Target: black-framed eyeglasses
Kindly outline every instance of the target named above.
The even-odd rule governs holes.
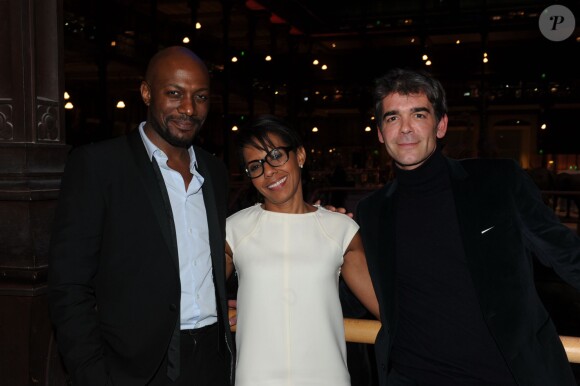
[[[260,177],[264,172],[264,168],[263,164],[266,163],[273,167],[279,167],[283,165],[288,162],[289,156],[289,152],[293,150],[294,147],[288,146],[286,147],[277,147],[271,150],[267,153],[265,158],[259,160],[255,160],[248,162],[246,166],[245,171],[248,177],[252,179]]]

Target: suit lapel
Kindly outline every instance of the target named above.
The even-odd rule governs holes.
[[[225,298],[227,300],[225,273],[225,235],[223,231],[224,224],[220,224],[220,216],[225,217],[225,202],[218,202],[216,191],[216,184],[222,183],[227,185],[226,181],[215,181],[215,178],[222,174],[210,171],[210,163],[207,157],[206,153],[194,147],[198,166],[198,172],[204,177],[204,182],[202,186],[202,190],[208,225],[210,249],[210,256],[212,263],[213,274],[216,296],[218,320],[223,321],[227,318],[227,311]],[[220,336],[226,335],[226,339],[225,343],[221,338],[217,340],[218,350],[222,351],[224,342],[231,353],[228,335],[225,331],[227,324],[219,322]],[[225,185],[223,189],[228,189]]]
[[[395,215],[395,207],[397,182],[395,181],[390,185],[380,206],[377,243],[377,247],[379,259],[378,262],[379,272],[382,272],[384,276],[380,283],[384,286],[383,290],[386,304],[394,305],[385,308],[387,320],[387,327],[389,330],[393,327],[393,323],[395,319],[397,307],[396,294],[396,266]]]
[[[225,248],[222,241],[226,237],[221,233],[221,229],[218,216],[218,205],[216,201],[215,187],[215,183],[204,154],[196,149],[196,157],[198,165],[198,170],[204,179],[202,189],[208,224],[210,243],[210,247],[212,262],[214,270],[219,267],[219,274],[223,273],[221,267],[225,264],[224,255]]]
[[[466,262],[468,268],[480,303],[484,310],[485,294],[484,288],[488,285],[481,274],[487,271],[486,262],[481,256],[481,242],[480,209],[481,211],[479,197],[481,193],[481,189],[474,178],[470,178],[469,174],[461,165],[459,161],[453,160],[448,160],[450,167],[450,172],[452,188],[454,197],[460,234],[465,254]]]
[[[166,188],[159,170],[158,165],[154,165],[149,158],[146,150],[139,133],[139,130],[135,130],[127,136],[128,142],[136,163],[143,186],[143,190],[148,197],[151,204],[151,209],[155,215],[161,232],[169,250],[176,269],[179,269],[179,265],[176,236],[171,208]]]

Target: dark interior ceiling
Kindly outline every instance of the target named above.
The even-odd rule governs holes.
[[[105,95],[137,95],[139,81],[149,56],[160,47],[182,43],[184,35],[190,38],[188,45],[206,61],[212,72],[217,112],[229,114],[253,114],[261,112],[278,103],[284,104],[284,114],[299,116],[326,114],[330,111],[361,112],[369,110],[372,80],[392,67],[425,68],[441,79],[447,89],[451,105],[482,102],[484,97],[489,103],[524,104],[580,103],[580,77],[578,69],[580,46],[579,28],[565,41],[555,43],[542,36],[538,26],[538,15],[553,2],[530,0],[361,0],[344,2],[325,0],[64,0],[65,22],[65,70],[66,88],[84,93],[92,87]],[[558,1],[580,18],[580,1]],[[425,53],[433,63],[428,68],[422,58]],[[482,62],[484,52],[488,54],[489,63]],[[232,56],[238,56],[238,62],[231,63]],[[265,62],[266,55],[271,55],[272,61]],[[321,70],[322,63],[329,69]],[[199,21],[201,29],[194,28]]]

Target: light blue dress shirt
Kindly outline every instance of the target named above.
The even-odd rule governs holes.
[[[208,225],[202,190],[204,179],[197,170],[196,156],[193,147],[189,147],[188,151],[190,156],[190,172],[194,175],[186,191],[184,180],[180,173],[170,168],[167,164],[168,159],[165,153],[151,142],[144,132],[144,121],[139,126],[140,133],[150,159],[155,158],[161,171],[167,190],[172,210],[176,234],[179,262],[181,289],[181,329],[190,329],[202,327],[217,322],[217,312],[210,251]]]

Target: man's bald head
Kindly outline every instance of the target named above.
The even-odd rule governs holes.
[[[145,81],[150,84],[154,83],[155,78],[164,68],[173,67],[178,63],[191,62],[195,62],[209,75],[206,65],[196,54],[186,47],[180,46],[172,46],[161,50],[154,55],[149,62],[145,76]]]

